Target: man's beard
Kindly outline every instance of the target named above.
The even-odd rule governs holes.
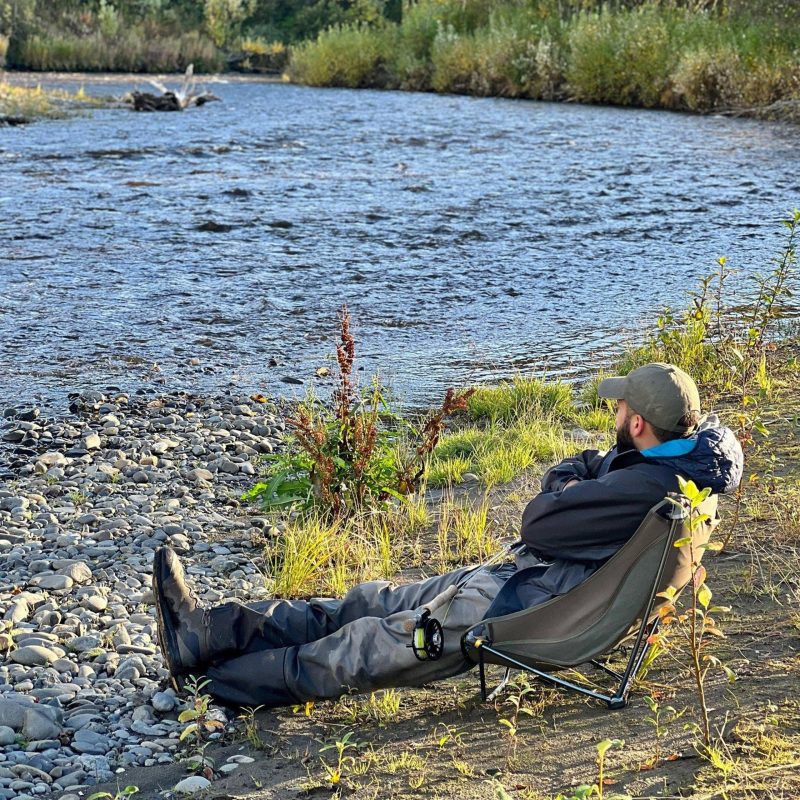
[[[616,447],[618,452],[623,452],[629,450],[635,449],[635,445],[628,428],[628,420],[626,419],[622,426],[616,431]]]

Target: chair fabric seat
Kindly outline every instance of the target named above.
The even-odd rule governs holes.
[[[601,567],[579,586],[540,605],[504,616],[487,619],[469,629],[461,640],[464,652],[472,661],[512,665],[503,655],[534,668],[559,669],[578,666],[610,651],[633,631],[642,627],[642,618],[650,605],[647,621],[655,618],[666,599],[656,596],[671,586],[678,594],[692,578],[693,561],[698,565],[716,523],[717,497],[709,496],[695,512],[707,515],[707,520],[692,527],[687,521],[673,525],[674,503],[664,500],[651,509],[633,536]],[[671,542],[691,536],[691,542],[676,549]],[[491,643],[491,651],[480,654],[481,644]]]

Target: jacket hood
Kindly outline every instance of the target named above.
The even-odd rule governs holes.
[[[710,487],[713,493],[723,493],[733,491],[740,483],[743,472],[743,454],[741,446],[735,434],[729,428],[720,426],[718,418],[714,415],[709,415],[693,437],[669,441],[652,448],[640,452],[649,461],[669,467],[690,479],[700,488]]]

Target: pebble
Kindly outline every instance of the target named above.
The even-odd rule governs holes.
[[[48,799],[79,800],[88,786],[118,779],[114,769],[172,764],[183,725],[176,720],[186,701],[169,688],[162,655],[157,646],[151,575],[154,548],[167,543],[180,552],[199,594],[210,602],[234,597],[243,601],[264,599],[263,581],[251,562],[260,556],[260,535],[272,525],[264,517],[243,518],[232,501],[251,485],[258,469],[253,457],[282,447],[275,435],[285,426],[248,397],[231,395],[210,399],[85,391],[71,399],[71,418],[21,417],[19,403],[5,421],[0,448],[0,468],[11,473],[10,490],[0,486],[0,559],[4,588],[0,588],[0,650],[8,651],[0,662],[0,800]],[[189,795],[209,787],[208,780],[195,775],[180,782],[174,792]],[[225,719],[222,711],[212,704],[214,718]],[[226,768],[249,762],[229,759]]]

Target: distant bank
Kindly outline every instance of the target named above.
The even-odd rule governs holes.
[[[317,86],[394,89],[580,102],[678,110],[792,115],[800,101],[800,9],[790,0],[688,0],[619,0],[604,3],[585,0],[424,0],[402,3],[377,0],[277,3],[272,0],[206,0],[202,3],[165,0],[137,17],[122,0],[73,0],[60,4],[43,4],[38,0],[18,0],[15,19],[0,17],[0,56],[12,70],[155,73],[181,72],[192,62],[196,73],[239,72],[289,76],[295,82]]]

